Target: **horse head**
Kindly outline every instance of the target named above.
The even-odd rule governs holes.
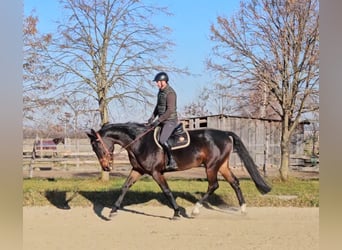
[[[55,142],[53,143],[57,145],[60,143],[65,144],[65,138],[63,137],[58,137],[56,138],[55,138],[51,141]]]
[[[109,146],[106,142],[106,140],[102,137],[101,136],[99,132],[95,132],[92,128],[90,132],[91,133],[87,132],[88,137],[89,137],[92,148],[96,155],[98,159],[103,170],[104,171],[111,171],[113,168],[113,156],[114,144],[113,144]]]

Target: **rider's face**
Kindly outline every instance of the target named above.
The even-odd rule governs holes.
[[[157,81],[156,83],[158,88],[160,89],[164,89],[165,88],[167,83],[165,82],[167,81]]]

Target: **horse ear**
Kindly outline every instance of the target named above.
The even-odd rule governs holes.
[[[87,136],[91,139],[93,136],[90,132],[86,132]]]
[[[91,139],[92,139],[96,138],[96,134],[95,136],[96,132],[92,129],[91,128],[90,132],[86,132],[87,136]]]

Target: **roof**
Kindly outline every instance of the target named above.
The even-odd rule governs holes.
[[[237,118],[244,119],[259,120],[273,122],[281,122],[281,120],[280,119],[276,119],[260,118],[253,117],[241,116],[232,115],[220,114],[215,114],[215,115],[197,116],[190,117],[179,119],[182,120],[197,119],[197,118],[201,119],[202,118],[212,117],[227,118]],[[306,120],[304,120],[299,123],[308,124],[310,124],[310,121]]]

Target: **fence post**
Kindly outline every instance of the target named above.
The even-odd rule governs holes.
[[[264,156],[263,169],[264,177],[267,177],[267,162],[269,146],[269,134],[268,132],[266,123],[264,123],[264,130],[265,128],[264,132],[265,136],[264,147]]]
[[[33,178],[33,165],[35,160],[36,150],[36,141],[34,141],[32,153],[31,159],[29,165],[29,178]]]
[[[102,175],[101,176],[101,180],[104,181],[109,181],[109,172],[107,171],[101,171]]]

